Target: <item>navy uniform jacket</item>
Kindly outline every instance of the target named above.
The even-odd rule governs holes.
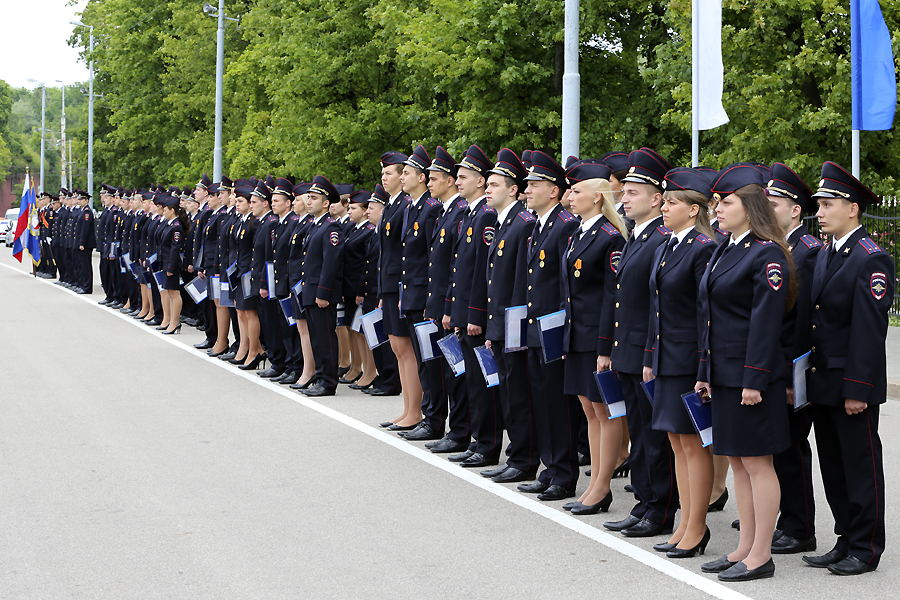
[[[823,245],[819,239],[809,234],[808,230],[805,225],[801,225],[788,237],[787,242],[791,250],[796,272],[798,293],[795,305],[785,316],[783,320],[781,339],[784,352],[784,358],[791,369],[793,360],[810,351],[809,296],[817,255]]]
[[[488,319],[486,330],[486,340],[505,340],[505,311],[508,307],[525,305],[526,301],[526,271],[528,240],[533,230],[535,218],[521,202],[515,201],[498,227],[488,253],[487,280]]]
[[[199,269],[203,270],[203,250],[204,234],[209,217],[212,213],[207,204],[199,209],[193,220],[192,235],[192,255],[194,259],[192,264]]]
[[[121,219],[119,231],[119,236],[121,244],[120,249],[121,257],[126,253],[132,253],[132,248],[133,236],[132,225],[136,215],[135,213],[129,210],[124,212]],[[138,252],[129,255],[134,260],[137,258]]]
[[[378,302],[378,287],[379,289],[378,277],[379,273],[378,268],[380,253],[380,237],[376,232],[369,236],[366,251],[366,268],[363,286],[364,294],[363,313],[366,314],[377,308]]]
[[[238,276],[242,276],[246,273],[252,270],[253,261],[254,243],[259,222],[251,213],[246,220],[239,221],[236,228],[234,245],[237,251],[237,260],[238,264],[237,271]]]
[[[399,293],[399,286],[402,270],[402,229],[404,210],[409,202],[409,197],[402,192],[384,209],[378,229],[380,251],[379,264],[379,298],[385,293]]]
[[[721,244],[729,237],[729,233],[719,228],[717,220],[713,220],[711,223],[715,236],[715,240],[717,244]]]
[[[726,254],[728,242],[719,246],[712,257],[701,281],[698,297],[700,308],[700,332],[701,364],[698,370],[698,381],[706,381],[715,386],[753,389],[765,392],[770,382],[786,379],[788,374],[781,354],[779,340],[789,284],[790,273],[785,255],[777,244],[760,240],[751,232]]]
[[[614,340],[611,357],[612,369],[620,372],[638,375],[643,373],[643,367],[652,365],[652,353],[646,350],[648,319],[650,304],[649,279],[654,266],[653,258],[658,246],[666,241],[670,232],[663,225],[662,217],[660,216],[650,221],[639,236],[627,243],[619,263],[616,280],[616,287],[614,329]]]
[[[291,220],[290,214],[276,221],[272,228],[265,254],[266,260],[274,263],[275,281],[274,289],[277,299],[283,299],[290,295],[289,268],[288,264],[291,248],[291,237],[297,222]]]
[[[495,233],[497,215],[495,210],[486,204],[486,199],[482,198],[464,217],[458,226],[458,237],[454,251],[450,288],[447,293],[451,300],[451,325],[455,327],[466,328],[468,324],[485,327],[487,322],[487,280],[485,276],[487,265],[487,255]]]
[[[85,207],[79,215],[75,225],[75,240],[74,249],[83,246],[85,250],[93,250],[96,246],[96,236],[95,219],[92,211],[89,207]]]
[[[812,352],[808,374],[808,392],[811,403],[829,406],[843,406],[845,399],[852,399],[874,405],[886,402],[886,364],[885,345],[888,323],[888,312],[894,296],[895,270],[891,257],[868,237],[863,227],[852,234],[838,253],[829,260],[830,244],[818,253],[810,293],[811,314],[810,339]]]
[[[579,227],[580,223],[575,216],[563,209],[561,204],[557,204],[551,210],[546,224],[538,234],[533,231],[529,244],[527,254],[527,314],[528,318],[527,335],[527,344],[529,348],[540,348],[541,344],[537,318],[566,308],[566,297],[561,273],[562,260],[570,238]],[[538,227],[539,219],[535,219],[534,228]]]
[[[68,208],[62,205],[57,212],[53,224],[52,233],[53,241],[54,239],[53,245],[59,246],[62,245],[63,237],[63,229],[68,217]]]
[[[113,229],[114,225],[114,216],[113,209],[108,207],[101,214],[98,220],[98,247],[102,258],[107,258],[109,254],[109,245],[112,240]],[[47,214],[47,218],[52,218],[52,211]],[[47,235],[50,235],[49,230]]]
[[[427,192],[414,203],[410,202],[405,209],[401,258],[402,267],[401,280],[403,287],[402,307],[404,311],[424,311],[426,303],[428,281],[429,243],[436,227],[438,218],[442,209],[442,204]]]
[[[425,317],[440,322],[445,314],[449,315],[452,304],[447,292],[450,285],[451,273],[451,265],[459,227],[459,223],[468,211],[468,205],[464,199],[456,196],[444,213],[439,217],[430,240],[427,294],[425,308]]]
[[[325,300],[333,304],[341,303],[343,299],[342,292],[342,264],[344,245],[343,232],[339,222],[326,213],[316,221],[312,220],[303,243],[302,306],[314,305],[317,299]]]
[[[217,257],[216,262],[220,267],[219,272],[222,278],[226,277],[226,271],[233,262],[231,259],[231,245],[233,233],[233,226],[238,220],[240,216],[233,208],[229,208],[219,220],[219,230],[217,244]]]
[[[266,262],[271,260],[267,252],[270,247],[274,226],[278,222],[278,218],[270,211],[260,219],[258,225],[254,238],[251,266],[251,290],[254,295],[259,295],[260,289],[267,289],[267,283]]]
[[[183,268],[187,268],[189,265],[193,265],[195,260],[194,247],[194,243],[196,239],[196,233],[199,226],[199,221],[200,213],[199,211],[192,216],[189,215],[190,224],[189,229],[185,234],[184,253]]]
[[[343,268],[343,296],[352,298],[355,307],[355,297],[364,296],[364,286],[367,267],[367,252],[369,244],[369,240],[373,235],[375,228],[370,222],[364,222],[359,225],[351,222],[353,227],[347,231],[344,245]]]
[[[166,222],[159,252],[159,260],[160,270],[167,273],[178,274],[181,268],[182,262],[181,254],[183,250],[185,240],[182,226],[177,217],[170,225]]]
[[[218,275],[218,248],[219,220],[225,217],[225,207],[221,207],[210,214],[202,231],[199,235],[201,240],[202,264],[202,268],[208,271],[208,275]]]
[[[652,368],[655,376],[695,375],[698,371],[701,353],[699,343],[700,316],[697,309],[698,290],[708,264],[717,247],[716,242],[695,228],[687,234],[672,253],[663,261],[671,236],[658,246],[653,259],[650,282],[651,311],[645,351],[652,353]]]
[[[302,217],[294,220],[294,226],[291,235],[290,247],[288,261],[288,277],[291,290],[302,279],[303,263],[304,254],[303,253],[305,239],[312,221],[311,215],[307,214]]]
[[[74,248],[76,219],[80,216],[82,211],[81,207],[73,206],[70,210],[66,220],[63,243],[63,247],[71,250]]]
[[[561,258],[563,274],[562,279],[567,315],[564,342],[565,351],[588,352],[609,357],[613,342],[616,272],[625,240],[619,231],[602,215],[591,227],[576,240],[580,225],[573,233]]]

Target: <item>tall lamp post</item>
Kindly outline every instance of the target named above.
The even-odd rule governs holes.
[[[66,128],[65,105],[65,82],[56,79],[56,82],[61,83],[62,95],[61,126],[61,188],[68,188],[67,173],[66,146]]]
[[[217,31],[216,85],[215,102],[214,149],[213,182],[221,182],[222,170],[222,148],[223,90],[224,54],[224,26],[226,20],[239,22],[238,18],[227,17],[224,6],[224,0],[219,0],[217,9],[208,2],[204,4],[203,11],[206,15],[216,18],[218,22]]]
[[[34,79],[29,78],[28,82],[37,83],[42,89],[41,134],[40,157],[40,177],[39,192],[43,193],[44,189],[44,185],[45,133],[45,116],[46,88],[44,82],[40,82]]]
[[[94,38],[93,33],[93,26],[86,25],[79,21],[72,20],[70,24],[83,27],[88,27],[90,32],[89,51],[90,60],[89,63],[89,90],[88,127],[89,131],[88,136],[88,161],[87,184],[87,191],[93,199],[94,194],[93,181],[93,103],[94,99],[93,88],[94,73],[93,62]]]

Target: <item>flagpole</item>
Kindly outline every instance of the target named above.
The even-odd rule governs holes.
[[[860,177],[860,130],[852,130],[852,173],[858,180]]]
[[[699,50],[697,40],[699,35],[698,16],[698,0],[692,0],[692,167],[697,167],[699,164],[699,118],[697,109],[699,102],[699,87],[697,67]]]

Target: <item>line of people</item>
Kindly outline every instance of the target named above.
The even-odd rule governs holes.
[[[774,576],[773,555],[816,550],[810,430],[815,425],[820,468],[838,539],[828,554],[803,556],[805,563],[845,576],[876,569],[884,547],[884,480],[877,416],[887,394],[884,344],[895,278],[893,261],[860,227],[860,214],[880,199],[838,164],[826,162],[815,194],[786,164],[739,163],[720,170],[675,168],[650,148],[561,164],[543,151],[500,151],[494,162],[475,144],[458,162],[440,145],[432,159],[422,145],[409,154],[391,150],[381,156],[381,183],[372,191],[339,188],[320,175],[296,186],[285,178],[200,180],[194,189],[125,190],[104,185],[98,235],[105,304],[177,333],[181,320],[195,322],[208,336],[197,348],[248,370],[266,366],[257,374],[315,397],[333,395],[340,382],[373,395],[403,395],[402,411],[381,426],[490,478],[548,502],[574,498],[581,464],[590,463],[588,488],[563,508],[578,516],[607,511],[614,500],[609,480],[630,470],[635,503],[626,519],[602,524],[629,537],[668,536],[653,547],[674,560],[703,554],[712,537],[705,516],[728,500],[723,477],[731,466],[741,533],[737,549],[701,567],[724,581],[744,581]],[[424,360],[415,325],[430,321],[458,338],[466,370],[460,377],[444,357]],[[371,348],[351,325],[355,313],[368,314],[380,307],[388,343]],[[694,391],[711,405],[712,446],[700,435],[683,398]],[[563,310],[563,359],[548,356],[540,320]],[[613,371],[626,407],[626,419],[614,418],[596,381],[605,371]],[[509,309],[525,307],[524,330],[519,346],[508,345]],[[498,385],[487,386],[477,355],[486,346],[497,364]],[[810,235],[802,220],[815,212],[828,243]],[[182,301],[195,312],[180,317]]]

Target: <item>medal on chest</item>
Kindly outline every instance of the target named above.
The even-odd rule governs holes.
[[[545,251],[542,249],[539,254],[539,260],[540,258],[539,267],[543,268],[544,267]]]
[[[497,255],[502,257],[503,253],[503,249],[505,241],[506,240],[500,240],[498,247]]]
[[[575,277],[580,277],[581,275],[580,271],[582,267],[582,259],[577,259],[574,265],[575,269],[574,274]]]

